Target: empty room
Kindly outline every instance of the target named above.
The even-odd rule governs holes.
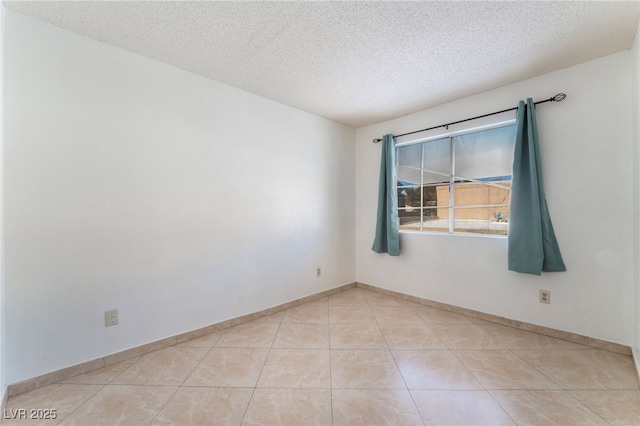
[[[640,425],[640,1],[120,1],[4,1],[0,3],[0,139],[0,393],[2,425]]]

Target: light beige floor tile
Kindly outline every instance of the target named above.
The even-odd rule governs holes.
[[[420,413],[426,425],[453,426],[468,425],[481,426],[516,425],[509,415],[501,408],[487,391],[481,390],[413,390],[411,394]]]
[[[332,323],[375,323],[375,319],[370,309],[367,305],[331,305],[329,308],[329,322]]]
[[[510,327],[499,325],[481,325],[480,328],[490,335],[506,344],[509,349],[531,349],[535,350],[576,349],[591,349],[588,347],[563,340],[526,331]]]
[[[285,425],[289,426],[296,425],[331,425],[331,398],[329,389],[256,389],[253,396],[244,419],[243,425]]]
[[[279,388],[305,388],[330,389],[330,355],[328,350],[314,349],[272,349],[269,354],[257,384],[258,387]]]
[[[185,381],[184,386],[204,386],[227,387],[254,387],[256,384],[265,362],[268,353],[268,349],[250,348],[213,348]]]
[[[429,326],[422,324],[399,325],[383,324],[380,327],[384,337],[390,349],[448,349],[444,343],[433,331]]]
[[[393,350],[392,354],[409,389],[482,389],[480,384],[454,354],[447,350]]]
[[[272,344],[279,327],[278,323],[260,323],[250,322],[226,329],[219,340],[215,343],[214,347],[234,347],[257,348],[269,348]]]
[[[177,388],[168,386],[139,386],[117,385],[107,385],[59,424],[66,426],[77,425],[90,425],[94,426],[103,425],[113,426],[118,425],[145,425],[149,423],[175,392]]]
[[[586,406],[608,422],[613,425],[640,425],[640,391],[636,390],[574,390],[569,392]]]
[[[328,304],[325,306],[322,304],[307,303],[284,311],[282,323],[328,323]]]
[[[529,365],[509,350],[487,350],[485,351],[454,351],[455,354],[483,386],[487,389],[558,389],[558,386],[552,382],[537,370]]]
[[[367,292],[365,295],[369,304],[372,306],[379,306],[402,307],[408,307],[407,302],[402,299],[396,297],[388,296],[382,294]]]
[[[315,324],[283,323],[280,326],[273,344],[273,348],[308,348],[329,349],[329,328],[327,324]]]
[[[69,384],[53,384],[9,398],[4,409],[1,424],[9,425],[57,424],[100,390],[103,386],[97,385]],[[32,410],[56,410],[54,411],[32,413]],[[46,414],[47,419],[43,418]]]
[[[382,306],[372,306],[371,310],[372,310],[374,316],[379,324],[425,324],[422,320],[411,307]]]
[[[150,385],[177,386],[181,385],[188,376],[203,358],[209,350],[209,348],[203,347],[171,347],[144,355],[111,382],[113,384],[146,385]]]
[[[329,296],[328,301],[329,305],[357,305],[368,306],[367,301],[362,290],[354,288]]]
[[[193,347],[191,346],[200,347],[206,347],[210,348],[214,346],[214,344],[218,342],[223,333],[222,331],[219,332],[211,333],[204,336],[186,341],[175,346],[178,347]]]
[[[445,344],[450,349],[508,349],[508,347],[501,341],[491,336],[478,326],[469,324],[461,324],[439,325],[434,324],[430,326],[434,332]]]
[[[109,383],[125,370],[135,363],[140,357],[130,359],[106,367],[91,371],[87,373],[75,376],[62,382],[63,383],[88,384],[107,384]]]
[[[388,350],[331,350],[331,377],[333,389],[406,389],[406,386],[392,356]]]
[[[541,351],[517,350],[516,353],[528,363],[545,374],[564,389],[638,389],[637,375],[631,357],[598,350],[567,350]]]
[[[374,323],[368,324],[330,324],[330,345],[332,349],[387,349],[387,344],[378,326]]]
[[[555,425],[564,426],[608,425],[605,421],[590,410],[566,392],[561,390],[491,390],[491,394],[508,414],[520,425]]]
[[[247,408],[253,392],[252,388],[219,388],[197,387],[181,387],[169,401],[151,424],[155,426],[164,425],[178,425],[182,426],[195,425],[240,425]]]
[[[426,324],[474,324],[473,320],[469,317],[440,309],[433,308],[422,305],[414,308],[415,312],[421,317]]]
[[[410,395],[407,390],[333,390],[332,395],[333,425],[422,425],[422,422]]]

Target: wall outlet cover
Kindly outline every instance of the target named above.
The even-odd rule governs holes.
[[[539,302],[541,303],[550,304],[550,291],[546,290],[540,290],[539,293]]]
[[[119,323],[119,319],[118,310],[114,309],[115,310],[111,310],[105,311],[105,327],[113,326],[118,324]]]

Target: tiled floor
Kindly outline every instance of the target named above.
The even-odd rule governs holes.
[[[640,425],[640,392],[631,358],[499,325],[354,288],[292,309],[200,338],[11,398],[4,413],[19,409],[57,409],[57,418],[49,424],[74,425],[256,424],[315,425],[506,425],[523,424],[546,425]],[[28,425],[31,421],[6,419],[4,424]]]

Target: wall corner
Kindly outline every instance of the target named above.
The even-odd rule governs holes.
[[[640,371],[640,262],[640,23],[639,23],[631,50],[633,61],[632,69],[633,87],[632,100],[633,169],[633,201],[634,237],[633,241],[634,255],[633,269],[635,296],[634,311],[634,325],[633,354],[637,372]]]

